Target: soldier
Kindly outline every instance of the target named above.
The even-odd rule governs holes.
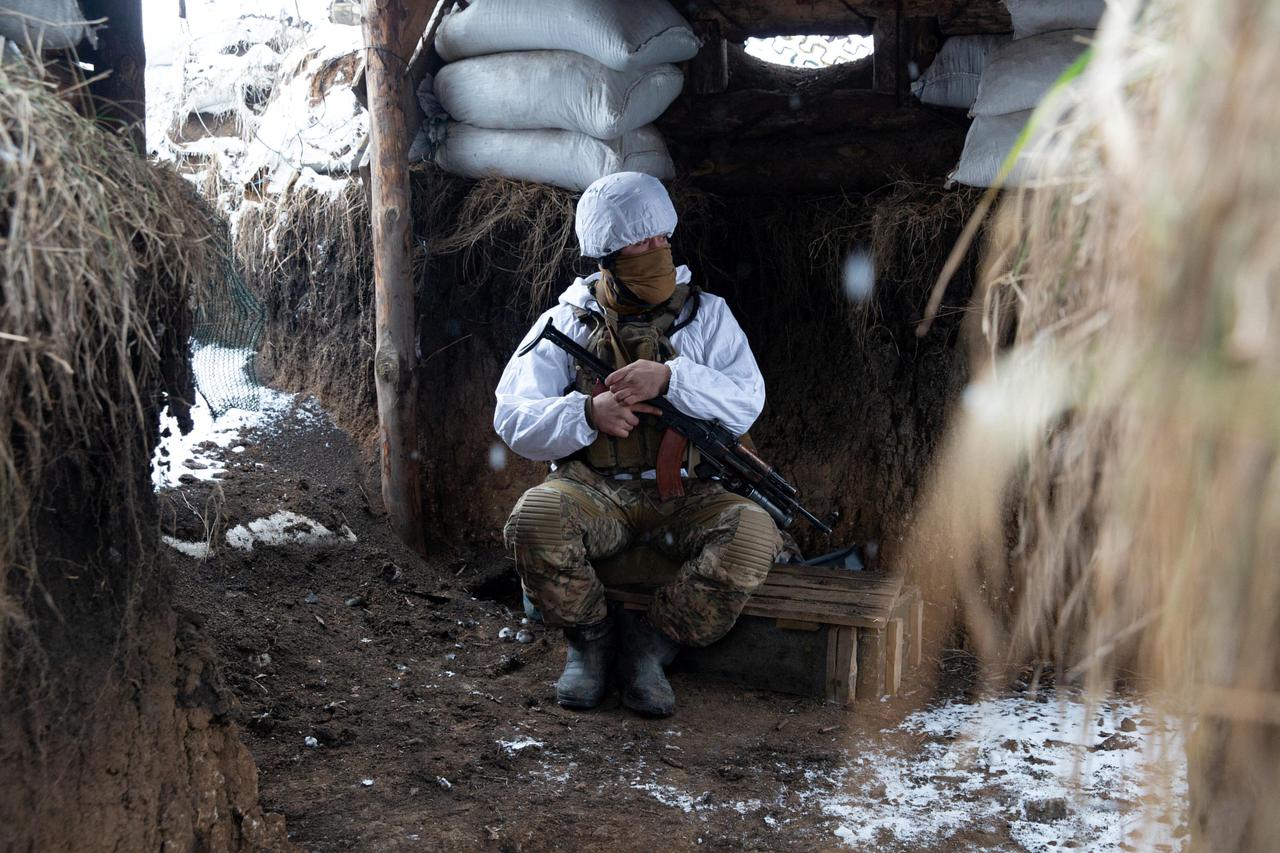
[[[566,666],[556,685],[558,703],[568,708],[591,709],[603,701],[618,635],[623,705],[645,715],[666,716],[674,711],[675,697],[664,671],[681,645],[704,646],[730,630],[751,593],[763,582],[783,543],[768,512],[713,480],[691,478],[696,459],[684,460],[684,496],[660,500],[653,476],[661,435],[654,416],[661,412],[644,402],[661,394],[689,416],[717,420],[735,434],[745,433],[764,407],[764,383],[746,338],[723,299],[699,290],[686,266],[674,267],[669,241],[678,219],[667,192],[657,178],[626,171],[601,178],[586,189],[577,206],[575,223],[582,256],[598,259],[599,272],[574,281],[529,332],[521,346],[532,341],[549,317],[561,330],[617,368],[601,385],[549,341],[508,362],[496,391],[495,429],[512,450],[529,459],[553,463],[547,480],[523,493],[504,529],[505,543],[513,550],[526,595],[541,611],[547,625],[563,628],[569,646]],[[675,580],[657,590],[647,614],[610,610],[591,563],[641,542],[683,563]]]

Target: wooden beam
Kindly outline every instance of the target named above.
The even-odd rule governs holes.
[[[727,40],[721,35],[719,23],[715,21],[694,23],[693,27],[703,45],[689,64],[689,75],[690,89],[694,94],[703,95],[721,93],[728,89],[730,76],[729,54]]]
[[[876,19],[873,31],[873,89],[879,93],[897,96],[899,92],[900,69],[903,64],[901,46],[901,22],[896,15],[892,13]]]
[[[84,43],[78,51],[80,60],[93,65],[93,71],[85,73],[92,78],[107,73],[89,85],[98,119],[112,126],[128,138],[140,154],[145,154],[145,78],[146,58],[142,20],[141,0],[84,0],[81,5],[86,20],[107,19],[106,24],[97,31],[98,45],[95,49]]]
[[[955,164],[964,145],[966,122],[936,115],[920,115],[919,120],[888,129],[862,131],[855,129],[806,137],[775,136],[737,139],[725,137],[685,144],[671,143],[673,157],[699,188],[726,195],[794,195],[868,192],[903,178],[911,180],[940,180]]]
[[[790,137],[835,133],[844,130],[879,130],[906,126],[914,122],[920,113],[900,109],[896,97],[864,89],[847,89],[816,93],[785,91],[740,90],[713,96],[680,96],[657,121],[667,141],[694,141],[728,136],[734,141],[784,134]]]
[[[676,6],[692,21],[716,21],[728,40],[739,42],[749,37],[764,37],[780,35],[870,35],[874,20],[893,16],[899,9],[899,0],[717,0],[713,4],[695,0],[677,0]],[[901,0],[901,14],[905,17],[936,17],[947,33],[1007,32],[1011,29],[1007,12],[1000,0]]]
[[[374,365],[379,420],[383,501],[395,532],[419,553],[425,551],[419,474],[416,415],[418,380],[415,332],[415,298],[410,247],[411,207],[404,91],[406,60],[399,52],[408,19],[405,0],[368,0],[365,10],[366,76],[370,114],[372,230],[374,259],[376,344]]]

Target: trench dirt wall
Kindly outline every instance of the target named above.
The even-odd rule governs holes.
[[[966,359],[958,337],[974,274],[974,257],[968,258],[946,293],[937,323],[923,339],[914,334],[937,275],[977,198],[971,191],[947,192],[935,186],[901,183],[869,195],[811,198],[724,199],[684,187],[673,191],[682,219],[675,241],[676,261],[689,263],[699,283],[727,299],[755,350],[769,390],[766,408],[753,434],[763,454],[800,487],[807,505],[819,515],[836,508],[842,514],[832,541],[896,541],[906,525],[950,406],[966,381]],[[492,429],[493,391],[504,364],[535,317],[578,272],[589,271],[571,250],[572,197],[551,189],[512,202],[509,182],[467,182],[431,171],[414,173],[421,371],[419,408],[424,496],[433,533],[450,542],[496,543],[507,514],[521,492],[544,476],[545,468],[506,451]],[[315,214],[335,204],[314,199],[262,215],[278,225],[275,244],[294,246],[287,258],[246,255],[270,313],[262,363],[282,387],[314,392],[372,454],[376,437],[376,410],[371,369],[373,349],[371,267],[365,198],[354,188],[341,201],[346,215]],[[840,269],[851,251],[875,264],[874,285],[865,301],[855,299],[860,280],[848,290]],[[797,526],[797,534],[811,552],[830,545]],[[530,270],[531,257],[551,260]]]

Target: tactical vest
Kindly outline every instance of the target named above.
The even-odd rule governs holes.
[[[698,308],[698,291],[696,286],[677,285],[673,294],[666,302],[642,314],[621,316],[603,307],[598,311],[575,307],[575,315],[589,330],[587,348],[597,356],[617,369],[640,359],[664,363],[679,355],[669,338],[673,333],[693,320]],[[656,415],[638,414],[639,423],[625,440],[599,432],[595,441],[577,455],[598,471],[607,475],[622,473],[636,475],[655,468],[662,434]],[[592,396],[602,389],[594,376],[577,365],[573,388]],[[676,321],[689,300],[693,300],[689,317],[677,326]]]

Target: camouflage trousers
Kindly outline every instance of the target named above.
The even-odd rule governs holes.
[[[655,626],[683,645],[707,645],[730,630],[752,592],[763,582],[783,544],[772,518],[760,506],[713,481],[685,480],[685,495],[661,503],[653,480],[615,480],[599,474],[583,462],[566,463],[521,497],[503,531],[507,547],[513,549],[526,593],[551,627],[590,624],[607,616],[604,590],[589,561],[614,555],[634,545],[646,545],[666,557],[683,562],[675,579],[657,590],[648,615]]]

